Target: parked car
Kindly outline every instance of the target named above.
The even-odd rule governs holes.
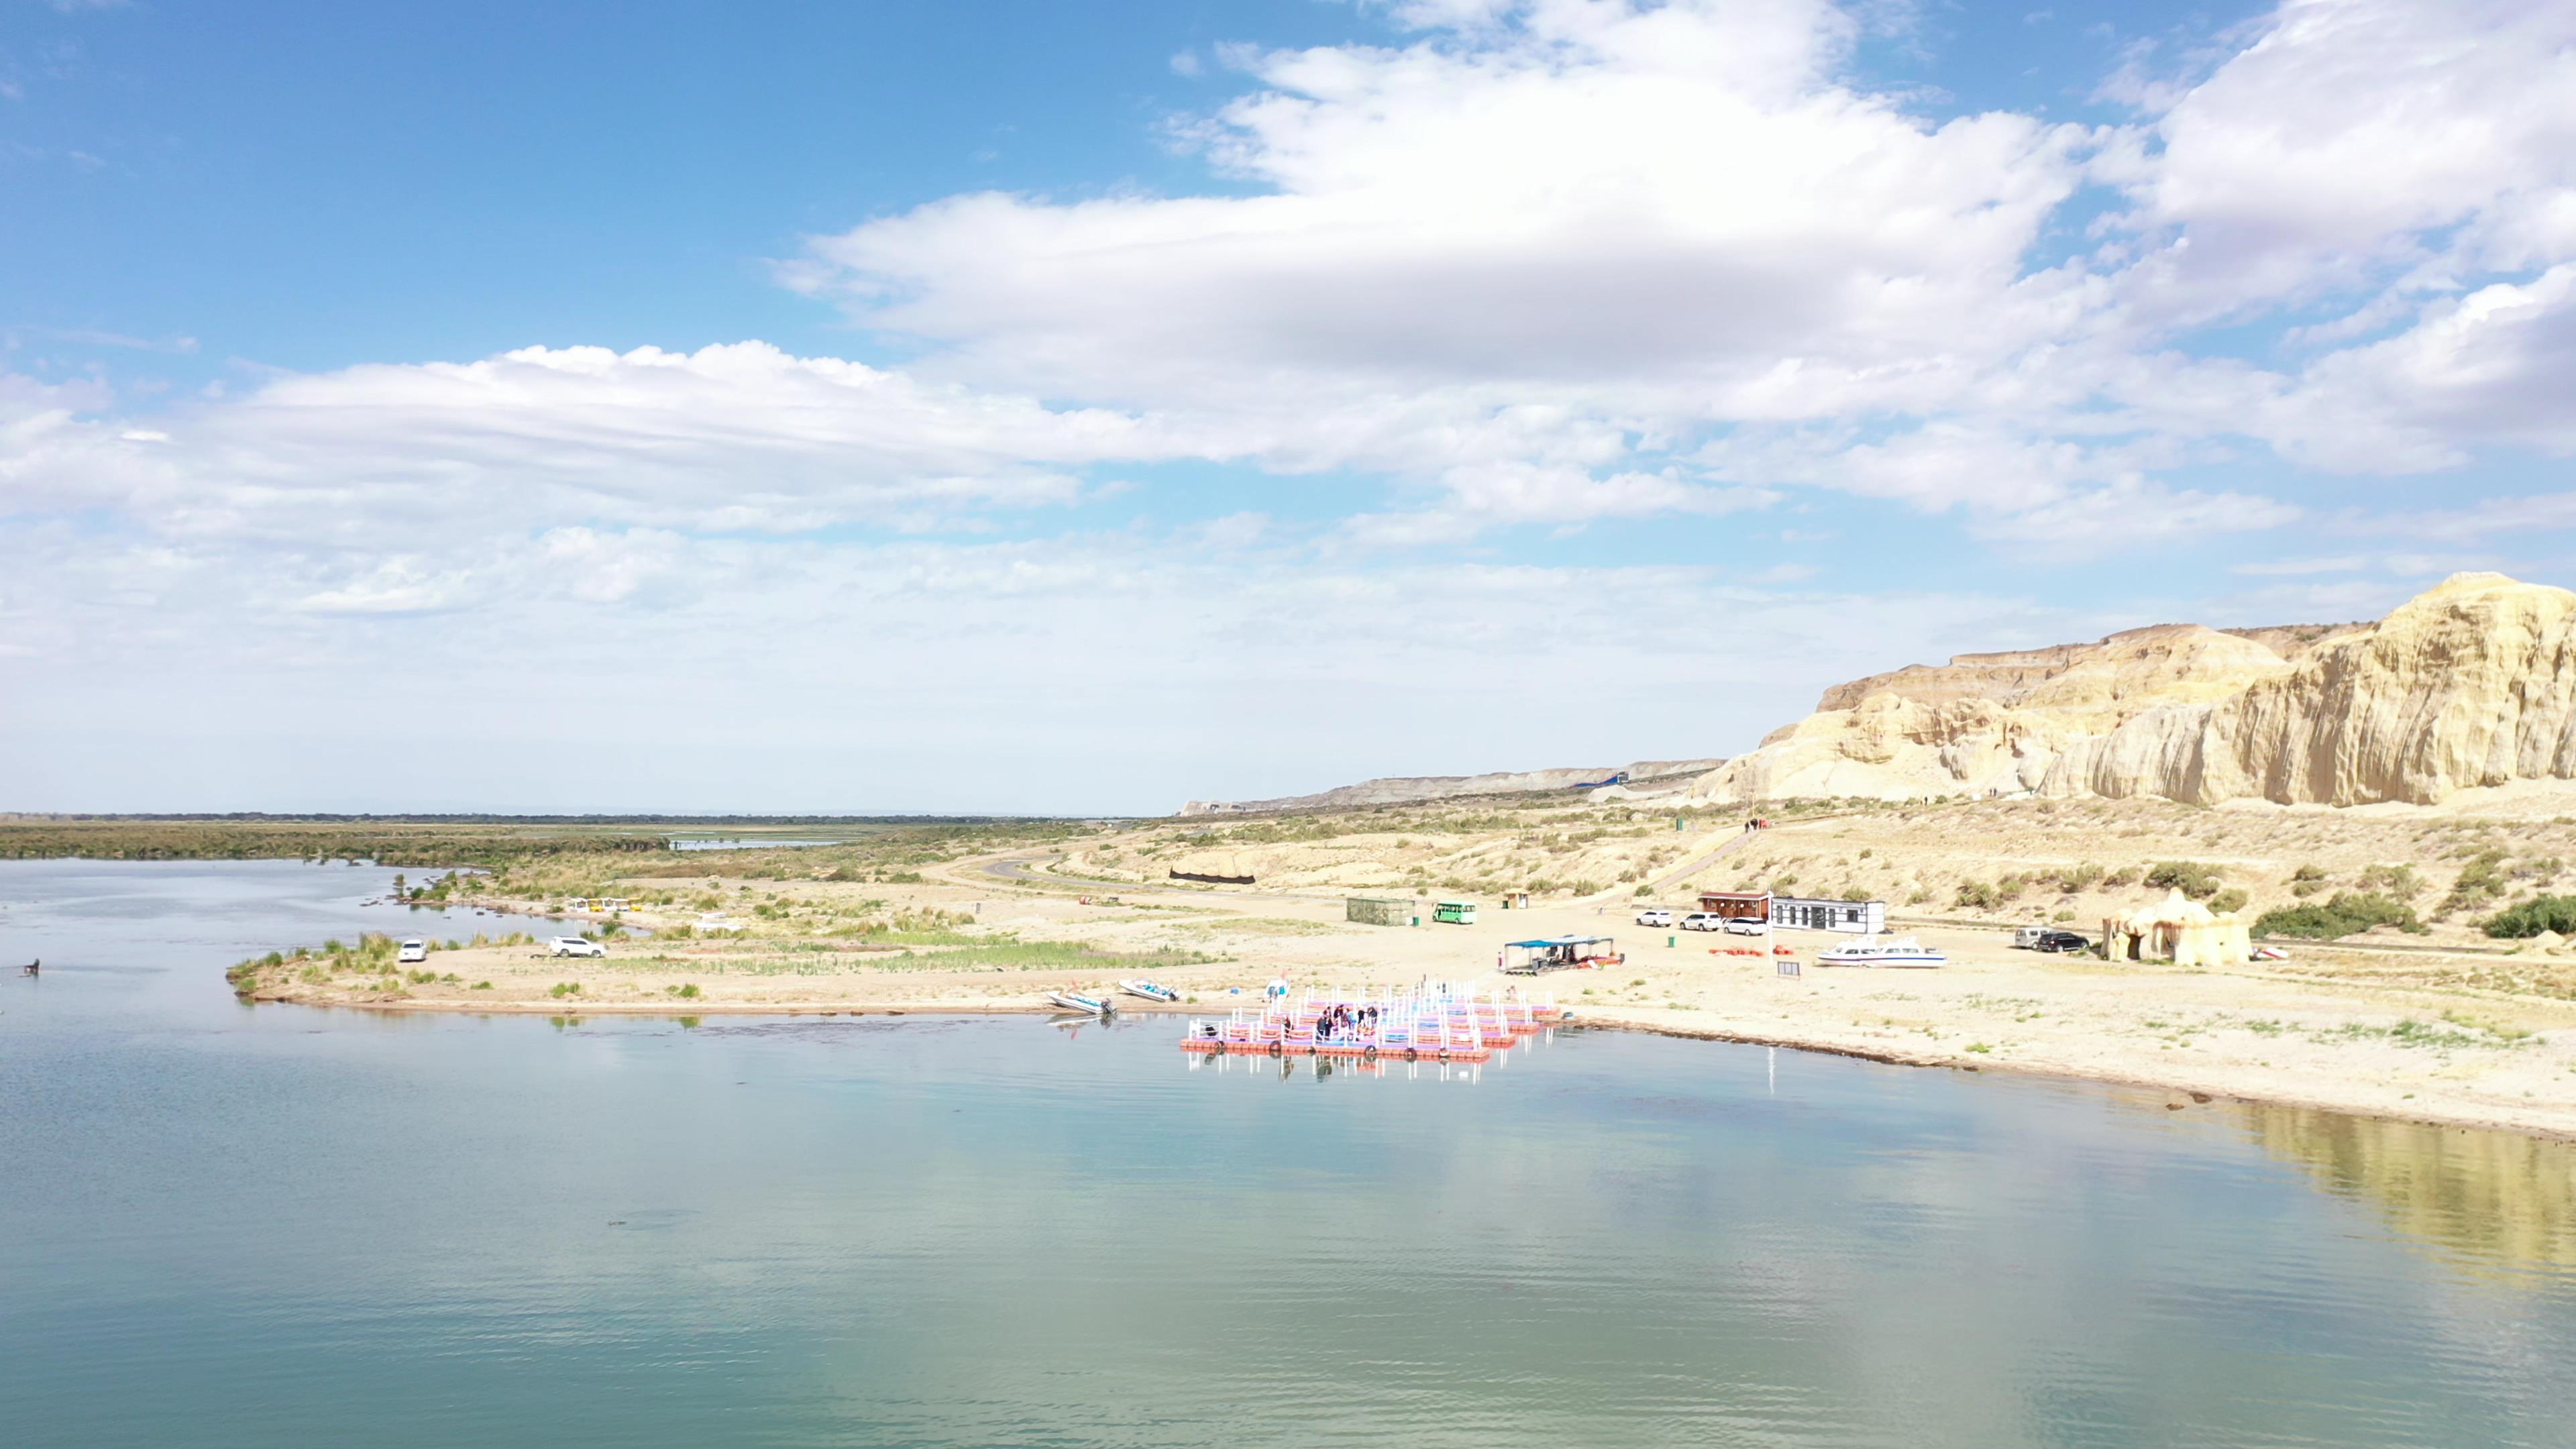
[[[2093,944],[2088,937],[2076,932],[2060,930],[2051,930],[2043,933],[2034,944],[2033,949],[2053,953],[2068,953],[2090,950]]]
[[[605,946],[599,942],[576,936],[554,937],[549,944],[555,957],[575,957],[604,958],[606,954]]]
[[[1726,918],[1714,913],[1704,912],[1694,912],[1683,917],[1678,924],[1681,930],[1708,931],[1717,931],[1723,929]]]
[[[1675,922],[1675,915],[1671,910],[1660,908],[1648,908],[1638,912],[1635,918],[1636,924],[1644,926],[1671,928]]]
[[[1725,922],[1723,928],[1726,933],[1745,936],[1763,936],[1769,933],[1768,923],[1744,918],[1728,918]]]
[[[428,955],[428,947],[426,941],[419,939],[408,939],[401,942],[398,951],[398,964],[417,964],[426,962]]]

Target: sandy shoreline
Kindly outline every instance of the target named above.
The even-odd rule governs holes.
[[[1475,926],[1373,927],[1346,921],[1339,892],[1303,884],[1281,891],[1110,883],[1050,873],[1053,851],[1020,851],[944,862],[906,884],[694,878],[677,883],[699,897],[629,914],[626,924],[667,932],[660,940],[615,939],[606,960],[551,957],[524,944],[434,950],[424,972],[393,977],[313,957],[257,969],[241,983],[248,999],[388,1011],[503,1015],[713,1017],[1045,1013],[1050,989],[1112,990],[1120,977],[1151,976],[1185,995],[1174,1008],[1136,1002],[1136,1014],[1223,1015],[1274,979],[1335,989],[1407,987],[1425,979],[1549,992],[1585,1025],[1850,1056],[1889,1064],[2001,1072],[2163,1091],[2178,1109],[2206,1099],[2313,1108],[2396,1122],[2493,1129],[2576,1141],[2576,1000],[2495,988],[2512,961],[2493,949],[2298,947],[2289,963],[2205,971],[2013,952],[2004,932],[1932,917],[1899,923],[1951,955],[1937,971],[1807,970],[1788,977],[1732,939],[1634,926],[1628,904],[1565,899],[1524,910],[1486,908]],[[1568,933],[1614,935],[1627,957],[1617,969],[1510,979],[1495,972],[1501,942]],[[751,931],[715,939],[671,929],[695,923],[706,898],[719,898]],[[422,919],[424,935],[471,935],[474,915]],[[474,904],[496,911],[544,913],[547,900],[497,897]],[[1835,936],[1782,932],[1807,961]]]

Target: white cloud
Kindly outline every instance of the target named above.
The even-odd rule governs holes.
[[[2133,479],[2069,495],[2047,505],[1975,524],[1974,531],[1989,538],[2048,544],[2061,549],[2089,552],[2111,552],[2130,547],[2146,547],[2160,552],[2229,534],[2276,528],[2298,520],[2302,510],[2274,499],[2229,492],[2212,493],[2196,490],[2173,490],[2152,481]]]
[[[1080,494],[1075,470],[1097,462],[1211,455],[1209,450],[1131,415],[1102,409],[1067,409],[747,343],[686,353],[532,348],[469,364],[371,365],[328,374],[278,376],[249,394],[179,407],[143,429],[81,415],[102,397],[20,381],[15,397],[0,389],[0,468],[18,508],[116,506],[166,532],[272,531],[361,543],[376,529],[486,529],[579,519],[671,528],[786,531],[1068,503]]]
[[[423,808],[1171,809],[1190,793],[1276,794],[1384,771],[1520,767],[1613,753],[1687,754],[1754,737],[1839,676],[2028,632],[2101,631],[2003,601],[1934,593],[1771,592],[1753,562],[1688,566],[1534,566],[1311,559],[1242,527],[1222,554],[1150,536],[1086,535],[1020,543],[850,543],[561,530],[474,562],[398,557],[318,591],[255,539],[198,537],[171,545],[0,525],[11,588],[0,604],[0,637],[26,650],[6,663],[0,732],[64,766],[12,798],[18,808],[377,802]],[[106,770],[102,756],[173,697],[206,722]],[[398,691],[418,708],[366,707],[365,752],[318,748],[298,731]],[[1495,710],[1494,699],[1539,691],[1588,701],[1585,710]],[[1639,630],[1639,619],[1718,619],[1726,631]],[[649,719],[649,730],[600,729],[602,717]]]
[[[1815,416],[1950,393],[1986,362],[2047,333],[2065,275],[2022,275],[2036,230],[2078,181],[2085,133],[2003,113],[1933,124],[1833,79],[1854,26],[1838,9],[1806,0],[1657,6],[1558,0],[1521,7],[1413,7],[1412,21],[1452,27],[1403,49],[1322,48],[1247,57],[1261,89],[1184,132],[1221,169],[1267,188],[1247,197],[1112,197],[1065,203],[993,193],[957,197],[816,241],[792,281],[844,301],[863,322],[937,343],[934,368],[983,383],[1226,420],[1250,450],[1301,461],[1421,467],[1433,434],[1531,403],[1558,409],[1566,425],[1648,428],[1715,418]]]
[[[2241,49],[2152,123],[2162,148],[2137,185],[2139,224],[2162,231],[2167,242],[2125,279],[2127,304],[2156,319],[2181,323],[2370,285],[2441,255],[2477,267],[2527,267],[2567,257],[2576,228],[2576,7],[2525,0],[2286,0]]]
[[[2429,309],[2419,324],[2388,340],[2330,355],[2311,366],[2284,407],[2299,429],[2287,439],[2292,456],[2343,472],[2424,472],[2465,463],[2473,445],[2516,443],[2561,456],[2576,450],[2576,290],[2576,263],[2554,267],[2526,284],[2497,283]]]

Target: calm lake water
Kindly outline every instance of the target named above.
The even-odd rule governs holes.
[[[2161,1096],[1608,1033],[1566,1033],[1470,1080],[1187,1068],[1165,1023],[1066,1032],[1034,1019],[600,1021],[393,1017],[234,1003],[220,973],[242,955],[367,929],[458,937],[521,923],[360,907],[391,872],[285,863],[127,864],[0,862],[0,965],[45,957],[42,979],[0,978],[0,1440],[14,1446],[891,1445],[2567,1445],[2576,1441],[2576,1159],[2521,1139],[2219,1105],[2169,1113]]]

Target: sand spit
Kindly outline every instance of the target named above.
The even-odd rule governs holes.
[[[1189,888],[1068,873],[1160,867],[1156,832],[1189,827],[1150,825],[1078,845],[948,860],[901,884],[694,877],[675,883],[698,895],[624,918],[663,936],[612,940],[607,960],[557,959],[525,944],[433,951],[425,971],[390,977],[310,957],[256,970],[242,983],[251,999],[383,1010],[586,1016],[876,1015],[1042,1011],[1050,988],[1111,989],[1120,977],[1148,976],[1183,993],[1178,1013],[1221,1014],[1274,978],[1344,987],[1411,985],[1426,978],[1504,985],[1495,957],[1504,940],[1577,932],[1614,935],[1628,954],[1619,970],[1558,973],[1535,982],[1592,1025],[1821,1051],[1910,1065],[2039,1074],[2165,1089],[2178,1110],[2222,1100],[2303,1105],[2397,1120],[2576,1137],[2576,960],[2514,954],[2454,923],[2421,937],[2384,932],[2341,946],[2294,944],[2290,961],[2199,972],[2010,950],[2009,925],[2054,914],[2019,903],[1983,918],[1947,899],[1897,909],[1897,925],[1950,952],[1951,966],[1928,971],[1820,969],[1812,955],[1835,937],[1784,932],[1808,964],[1799,976],[1778,975],[1772,958],[1723,954],[1739,940],[1635,926],[1626,888],[1504,912],[1490,896],[1476,926],[1370,927],[1342,918],[1352,834],[1311,842],[1305,867],[1267,846],[1260,888]],[[1917,819],[1867,815],[1782,824],[1759,843],[1769,855],[1835,853],[1864,868],[1926,874],[1917,852],[1939,853],[1946,868],[1992,875],[1999,861],[2029,856],[2034,834],[2056,855],[2108,857],[2135,844],[2126,832],[2162,826],[2158,815],[2075,821],[2031,804],[1963,809],[1935,836]],[[2377,834],[2339,851],[2319,828],[2421,831],[2433,822],[2282,811],[2260,818],[2189,811],[2190,830],[2232,829],[2223,856],[2249,884],[2312,856],[2340,871],[2388,852]],[[706,897],[717,897],[747,932],[711,940],[695,931]],[[424,933],[470,932],[472,916],[422,919]],[[2118,904],[2096,889],[2067,899],[2087,914]],[[556,903],[524,895],[483,904],[522,912]]]

